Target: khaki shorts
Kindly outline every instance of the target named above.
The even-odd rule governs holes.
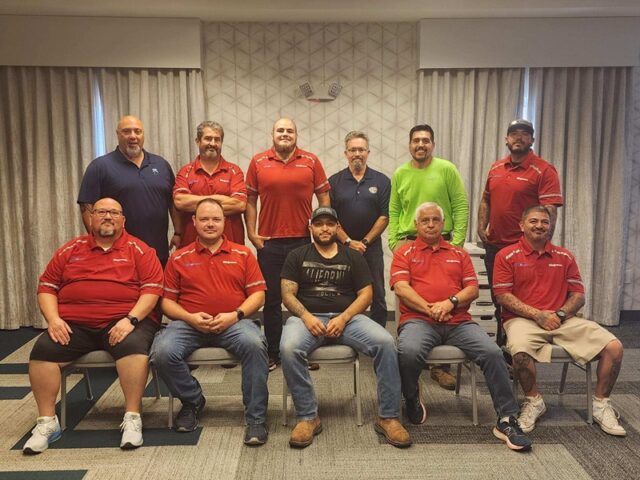
[[[512,356],[523,351],[539,362],[551,362],[552,343],[563,347],[572,358],[578,363],[584,365],[598,355],[609,342],[617,339],[614,335],[595,322],[578,317],[573,317],[567,320],[557,329],[548,331],[539,326],[534,320],[517,317],[504,322],[504,327],[507,337],[507,347]]]

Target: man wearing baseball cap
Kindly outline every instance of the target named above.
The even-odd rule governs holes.
[[[378,385],[378,417],[373,428],[386,438],[387,442],[397,447],[407,447],[412,444],[409,434],[399,421],[401,396],[401,386],[397,354],[393,337],[386,329],[363,314],[372,301],[372,278],[366,262],[361,254],[337,241],[338,218],[335,210],[329,207],[319,207],[312,213],[309,228],[314,243],[297,248],[288,254],[281,273],[281,286],[283,303],[292,315],[285,324],[280,345],[283,372],[290,390],[298,419],[289,441],[290,447],[301,448],[308,447],[322,430],[313,386],[307,366],[309,353],[329,341],[350,346],[364,355],[373,357]]]

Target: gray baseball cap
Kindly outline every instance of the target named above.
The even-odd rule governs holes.
[[[311,216],[310,222],[311,221],[312,222],[319,217],[323,216],[327,216],[331,217],[337,221],[338,221],[337,213],[336,212],[333,208],[329,207],[319,207],[314,210]]]
[[[525,131],[529,133],[530,135],[534,136],[534,129],[532,123],[526,120],[522,119],[516,119],[511,122],[508,127],[507,131],[507,135],[515,131],[520,129]]]

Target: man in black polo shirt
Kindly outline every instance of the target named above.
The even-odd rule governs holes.
[[[387,319],[387,309],[385,297],[384,260],[380,236],[388,225],[388,211],[391,183],[387,176],[371,168],[367,164],[369,149],[368,137],[364,132],[352,131],[345,136],[345,155],[349,166],[329,178],[331,205],[337,212],[340,224],[338,239],[343,243],[364,256],[373,277],[373,302],[371,308],[371,318],[384,327]]]
[[[144,150],[144,128],[141,120],[133,116],[125,116],[118,123],[116,131],[118,142],[117,149],[92,161],[87,168],[83,177],[77,202],[80,206],[85,227],[89,231],[92,206],[100,198],[108,197],[117,200],[122,206],[127,221],[126,228],[129,233],[141,239],[154,249],[163,266],[167,263],[169,252],[169,245],[167,241],[168,223],[168,213],[170,213],[175,231],[170,244],[177,247],[180,242],[181,229],[180,218],[173,205],[172,193],[175,177],[171,166],[165,159]]]

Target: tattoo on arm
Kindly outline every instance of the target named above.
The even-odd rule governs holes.
[[[83,214],[86,211],[92,211],[93,207],[93,204],[87,203],[81,203],[80,205],[80,209]]]
[[[285,279],[281,279],[281,294],[284,305],[294,316],[301,317],[307,310],[297,298],[296,296],[298,289],[298,284],[293,281]]]
[[[521,301],[514,295],[510,293],[506,293],[498,296],[498,303],[503,307],[515,314],[522,317],[527,318],[534,320],[539,311],[533,307],[530,306]]]
[[[577,292],[569,292],[568,297],[561,309],[567,313],[572,316],[576,314],[585,303],[585,299],[584,294]]]

